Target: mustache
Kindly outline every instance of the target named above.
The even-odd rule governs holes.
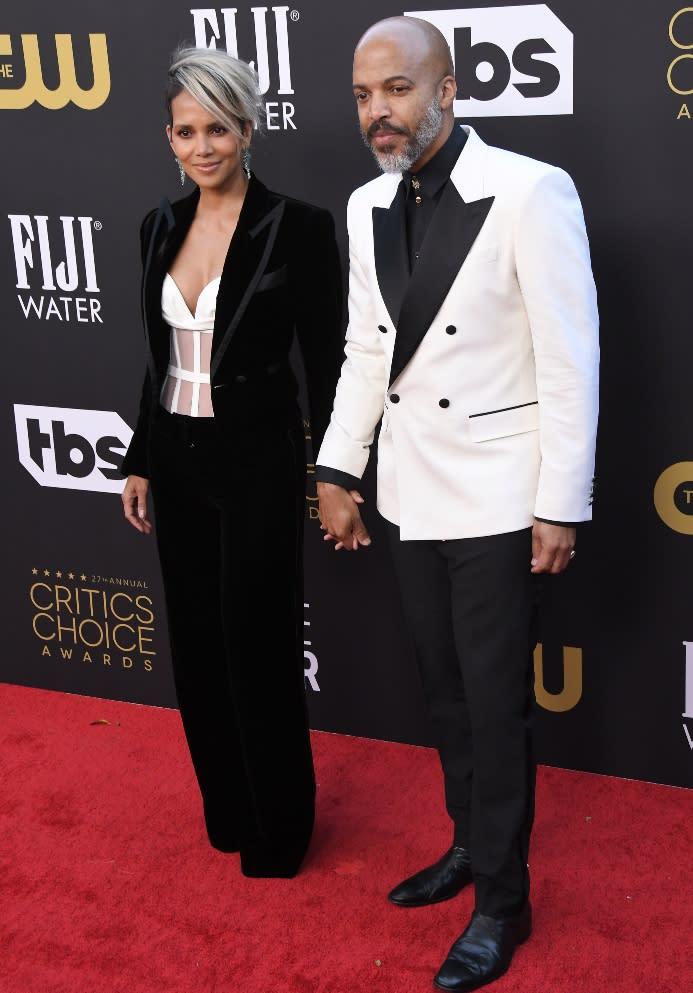
[[[375,121],[367,130],[366,134],[368,138],[372,138],[378,134],[400,134],[409,137],[410,133],[408,129],[396,127],[384,121]]]

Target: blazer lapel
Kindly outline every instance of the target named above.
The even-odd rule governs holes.
[[[393,200],[389,207],[372,207],[372,214],[375,266],[380,291],[393,323],[397,327],[402,303],[409,280],[409,263],[407,251],[405,211],[406,189],[404,182],[400,182]]]
[[[284,210],[284,200],[278,200],[273,204],[268,189],[253,176],[250,181],[239,217],[238,223],[230,244],[222,272],[217,299],[211,372],[212,379],[219,367],[258,283],[266,268],[276,239],[279,226]]]
[[[401,307],[391,368],[390,386],[401,373],[414,354],[438,312],[485,221],[494,199],[489,197],[466,204],[451,179],[445,186],[421,247],[421,256],[411,275]]]
[[[159,369],[164,367],[167,361],[169,348],[168,335],[157,335],[156,330],[161,328],[161,290],[164,278],[183,241],[192,221],[199,197],[197,188],[190,196],[172,206],[168,200],[162,200],[154,219],[145,254],[142,283],[142,308],[144,328],[147,345],[147,357],[150,373],[156,383]]]

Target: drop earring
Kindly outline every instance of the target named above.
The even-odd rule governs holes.
[[[186,174],[184,169],[179,159],[175,156],[175,161],[177,165],[179,170],[181,186],[183,186],[185,182]]]
[[[242,151],[241,156],[241,160],[242,166],[248,180],[251,178],[250,161],[250,151],[248,146],[245,146]]]

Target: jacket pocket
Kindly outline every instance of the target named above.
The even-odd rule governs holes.
[[[539,418],[538,401],[528,403],[477,414],[469,415],[469,424],[470,436],[474,442],[482,442],[502,437],[538,430],[539,426]]]
[[[287,265],[285,264],[277,269],[262,276],[259,281],[254,292],[260,292],[278,287],[287,283]]]

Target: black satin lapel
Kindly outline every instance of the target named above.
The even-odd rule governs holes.
[[[166,271],[161,269],[163,249],[169,240],[169,235],[175,228],[176,222],[171,205],[167,200],[162,200],[154,218],[145,256],[142,274],[142,317],[144,324],[144,335],[147,346],[147,362],[153,381],[157,380],[157,344],[154,333],[157,323],[157,314],[161,314],[161,285]]]
[[[396,379],[410,360],[429,328],[446,297],[485,221],[495,198],[491,197],[469,203],[464,202],[453,183],[449,181],[443,192],[421,247],[420,258],[410,278],[402,304],[398,326],[391,369],[390,384]]]
[[[279,201],[271,208],[268,192],[265,187],[252,178],[225,261],[218,291],[213,350],[210,373],[213,378],[219,366],[260,279],[264,273],[270,257],[284,209],[284,201]]]
[[[193,195],[173,206],[166,199],[162,201],[155,216],[145,256],[142,283],[142,308],[147,349],[147,356],[150,373],[156,381],[158,367],[167,361],[169,345],[167,336],[156,336],[155,331],[161,324],[161,290],[164,278],[187,233],[197,205],[197,195]]]
[[[407,253],[407,243],[405,213],[406,188],[401,182],[389,208],[372,207],[375,267],[380,291],[394,325],[397,326],[402,303],[409,279],[409,263]]]

